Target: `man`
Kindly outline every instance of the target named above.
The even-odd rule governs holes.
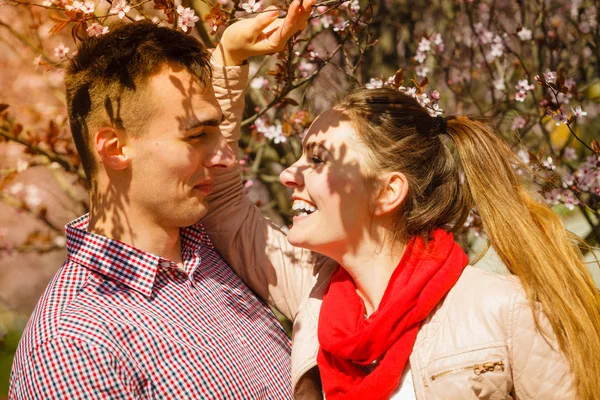
[[[10,383],[10,398],[68,399],[73,398],[291,398],[289,340],[268,308],[251,292],[216,253],[199,220],[207,211],[207,196],[211,193],[215,170],[232,166],[235,158],[218,126],[227,113],[223,130],[237,130],[244,82],[243,72],[217,66],[212,75],[219,102],[210,84],[210,55],[194,38],[145,22],[123,25],[105,36],[84,42],[66,72],[67,103],[72,131],[90,187],[90,213],[66,225],[68,259],[44,292],[27,326],[15,358]],[[285,21],[277,20],[277,12],[261,13],[257,18],[234,24],[213,56],[220,65],[240,64],[249,56],[276,51],[306,23],[312,3],[296,0],[290,7]],[[229,72],[243,77],[237,80],[228,76]]]

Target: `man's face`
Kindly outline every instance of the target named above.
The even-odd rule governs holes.
[[[154,223],[167,229],[192,225],[207,213],[207,196],[211,191],[215,168],[231,167],[234,162],[234,155],[221,133],[219,126],[222,119],[222,113],[211,86],[202,88],[186,69],[176,64],[169,64],[162,72],[152,78],[147,91],[153,114],[144,131],[133,137],[129,134],[126,149],[131,160],[131,178],[128,193],[131,205]]]

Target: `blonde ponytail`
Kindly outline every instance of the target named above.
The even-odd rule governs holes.
[[[567,232],[560,218],[547,206],[538,202],[525,190],[513,168],[514,154],[486,123],[464,117],[448,118],[447,131],[455,143],[466,179],[468,188],[480,215],[491,244],[511,273],[519,277],[533,307],[535,302],[539,302],[548,317],[561,349],[569,359],[577,392],[580,398],[588,400],[600,398],[600,295],[585,265],[575,236]]]

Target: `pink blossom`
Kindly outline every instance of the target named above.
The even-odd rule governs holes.
[[[428,97],[426,93],[422,93],[421,95],[418,95],[415,97],[421,106],[423,107],[427,106],[430,102],[431,101]]]
[[[431,41],[424,37],[422,37],[419,43],[417,51],[425,53],[426,52],[431,51]]]
[[[20,182],[16,182],[6,191],[11,195],[18,198],[26,204],[30,208],[35,208],[39,207],[42,203],[42,194],[40,189],[36,185],[30,184],[24,184]]]
[[[563,175],[562,179],[563,183],[563,187],[566,188],[573,186],[575,183],[575,179],[573,175],[566,173],[568,174]]]
[[[92,1],[87,1],[84,3],[80,1],[74,1],[71,5],[67,4],[65,7],[66,10],[71,11],[81,12],[85,14],[92,14],[95,10],[95,3]]]
[[[261,1],[252,0],[248,0],[248,2],[246,3],[241,4],[240,7],[244,10],[249,13],[255,13],[259,11],[262,7]]]
[[[430,96],[433,100],[438,101],[440,98],[441,97],[439,92],[437,90],[433,90]]]
[[[343,31],[350,25],[350,21],[345,20],[341,18],[338,18],[333,26],[333,31],[338,32]]]
[[[350,1],[347,1],[342,4],[342,7],[344,7],[348,8],[351,13],[354,14],[358,13],[360,10],[360,5],[358,0],[354,0]]]
[[[494,43],[492,45],[489,53],[488,54],[488,58],[492,59],[497,57],[501,57],[504,53],[504,45],[501,37],[497,35],[496,35],[494,39]]]
[[[383,82],[381,79],[375,78],[371,78],[370,81],[364,86],[368,89],[378,89],[383,87]]]
[[[493,81],[493,84],[495,89],[500,91],[504,91],[506,88],[506,86],[503,77],[499,77],[499,78]]]
[[[67,57],[70,50],[68,47],[67,47],[62,43],[61,43],[54,49],[54,53],[57,58],[63,58]]]
[[[546,69],[545,74],[544,72],[544,77],[547,83],[555,83],[556,81],[557,76],[555,71],[551,71],[550,69]]]
[[[287,138],[283,132],[281,123],[278,122],[274,125],[269,124],[262,118],[260,118],[255,121],[255,126],[258,132],[264,135],[265,138],[271,140],[276,144],[282,143],[287,141]]]
[[[436,33],[432,38],[433,39],[434,47],[434,51],[437,55],[438,54],[444,51],[445,48],[443,40],[440,34]]]
[[[34,59],[33,64],[34,65],[36,70],[37,70],[42,63],[42,57],[43,56],[39,55]]]
[[[587,112],[582,109],[581,106],[577,106],[575,109],[571,108],[572,111],[574,116],[578,118],[584,117],[587,116]]]
[[[517,89],[521,91],[527,91],[532,90],[536,87],[532,84],[529,84],[528,80],[526,79],[522,79],[524,80],[519,80],[517,85],[515,86],[516,88]]]
[[[561,199],[561,192],[558,188],[554,188],[551,190],[546,192],[545,195],[546,202],[551,205],[553,205],[558,204]]]
[[[18,173],[20,173],[26,170],[29,166],[29,162],[28,162],[24,160],[20,159],[17,161],[17,165],[16,169]]]
[[[520,149],[517,153],[518,158],[525,164],[529,164],[530,160],[530,157],[528,152],[522,149]],[[518,116],[517,118],[519,118]]]
[[[492,42],[493,38],[493,33],[487,30],[481,23],[477,23],[474,27],[475,28],[475,32],[478,36],[479,42],[482,44],[488,44]]]
[[[579,204],[579,200],[570,193],[569,192],[569,196],[564,196],[566,197],[563,201],[563,203],[567,209],[572,210],[570,211],[574,210],[575,206]]]
[[[124,18],[126,14],[130,11],[130,6],[127,4],[126,0],[117,0],[113,2],[113,4],[111,10],[112,13],[117,13],[119,18],[122,19]]]
[[[405,93],[409,95],[414,98],[418,97],[417,96],[416,92],[416,88],[412,87],[410,88],[408,88]]]
[[[513,121],[511,128],[512,130],[516,130],[525,128],[527,124],[527,119],[522,116],[517,116]]]
[[[426,77],[429,72],[429,68],[423,65],[418,65],[416,68],[416,75],[420,77]]]
[[[261,89],[268,86],[268,82],[269,83],[267,79],[263,77],[255,77],[250,83],[250,87],[254,89]]]
[[[518,91],[515,95],[515,100],[519,102],[524,102],[526,98],[526,92],[520,91]]]
[[[323,29],[327,29],[334,24],[334,18],[330,14],[326,14],[319,18],[321,25]]]
[[[549,156],[549,157],[546,158],[546,160],[542,161],[542,166],[547,169],[554,171],[556,170],[556,166],[554,165],[553,158]]]
[[[301,76],[304,77],[308,76],[308,74],[309,74],[315,70],[316,66],[312,63],[304,59],[301,59],[298,68],[301,73]]]
[[[60,248],[64,248],[66,244],[66,240],[64,236],[60,235],[58,236],[56,236],[53,241],[54,245]]]
[[[568,161],[573,161],[577,159],[577,153],[575,149],[571,147],[566,147],[564,151],[564,158]]]
[[[90,37],[92,36],[99,37],[109,32],[109,28],[107,26],[103,26],[97,23],[93,23],[86,31]]]
[[[571,97],[572,99],[572,95],[573,94],[569,93],[566,94],[562,92],[558,92],[555,99],[553,92],[549,88],[549,90],[551,94],[550,98],[551,98],[553,104],[569,104]]]
[[[532,31],[524,27],[517,33],[517,34],[521,41],[527,41],[532,39]]]
[[[195,14],[194,10],[188,7],[184,8],[181,4],[177,8],[177,12],[179,15],[178,22],[178,26],[182,31],[187,32],[188,28],[192,28],[199,19]],[[252,1],[254,0],[249,0]]]
[[[427,111],[429,112],[430,116],[435,117],[442,115],[444,111],[441,109],[438,103],[435,103],[427,107]]]
[[[561,108],[552,117],[556,124],[556,126],[560,126],[562,123],[566,123],[568,119],[567,115],[564,112]]]
[[[427,56],[426,55],[424,52],[420,52],[418,50],[414,57],[415,61],[420,64],[424,62]]]

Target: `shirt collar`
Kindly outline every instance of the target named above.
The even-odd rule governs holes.
[[[120,241],[86,231],[90,220],[88,213],[81,217],[71,222],[66,225],[66,245],[69,258],[75,262],[104,275],[137,291],[148,297],[152,295],[152,290],[159,267],[166,268],[174,268],[176,264],[155,254],[145,252]],[[182,256],[184,260],[189,259],[198,247],[214,248],[202,225],[198,224],[181,230],[182,246]],[[189,274],[192,271],[185,271]]]

